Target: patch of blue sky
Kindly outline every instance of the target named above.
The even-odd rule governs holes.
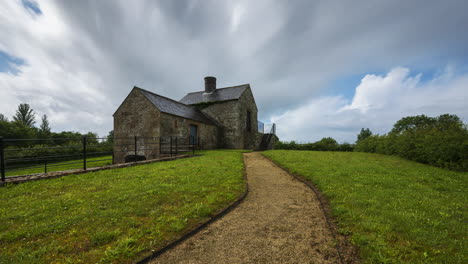
[[[41,9],[39,7],[38,3],[36,1],[28,0],[22,0],[22,5],[23,3],[24,8],[31,11],[37,15],[41,15],[42,13]]]
[[[13,56],[5,52],[0,50],[0,72],[5,72],[10,73],[16,75],[20,72],[19,67],[25,64],[25,60],[18,57]]]
[[[362,73],[345,76],[340,77],[330,82],[328,86],[323,90],[323,94],[327,96],[335,96],[339,95],[344,97],[348,100],[352,100],[353,96],[354,96],[356,87],[360,84],[362,79],[368,74],[380,76],[386,76],[391,69],[391,68],[386,70],[380,69],[373,71],[362,72]],[[408,68],[410,70],[409,77],[415,77],[420,74],[419,84],[424,84],[436,79],[445,74],[448,69],[452,70],[452,74],[456,75],[468,73],[468,64],[460,65],[462,64],[454,64],[451,68],[450,64],[439,66],[434,65],[416,66],[411,66],[401,65],[400,67]]]
[[[336,79],[329,83],[329,84],[324,91],[326,96],[335,96],[340,95],[351,101],[355,93],[355,89],[360,83],[362,79],[366,74],[358,74],[354,75],[344,76]]]

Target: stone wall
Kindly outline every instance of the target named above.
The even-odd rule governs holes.
[[[186,138],[190,137],[190,125],[197,125],[198,136],[200,140],[200,147],[203,149],[213,149],[218,148],[218,128],[215,126],[209,125],[181,117],[168,114],[162,112],[160,117],[161,123],[161,134],[163,137],[168,136],[174,136]]]
[[[258,119],[257,115],[258,111],[250,88],[248,88],[238,100],[234,100],[221,102],[205,105],[201,112],[203,112],[219,122],[222,126],[222,130],[220,130],[221,138],[221,142],[220,146],[223,148],[244,149],[257,149],[261,140],[261,135],[258,131]],[[247,132],[247,111],[251,112],[251,130]]]
[[[219,146],[222,148],[239,149],[243,149],[243,144],[242,139],[240,133],[240,126],[239,105],[237,100],[233,100],[231,101],[219,102],[208,105],[202,109],[201,108],[202,112],[214,119],[223,127],[220,131],[220,142]]]
[[[240,133],[243,144],[243,149],[258,149],[261,141],[262,134],[258,132],[258,110],[252,93],[249,87],[238,100],[239,104],[240,122]],[[249,111],[251,116],[250,125],[250,131],[248,131],[247,126],[247,114]]]
[[[190,125],[196,125],[201,147],[205,149],[225,148],[242,149],[258,149],[262,136],[258,131],[258,110],[252,92],[249,86],[238,100],[219,102],[203,105],[201,111],[219,123],[221,127],[210,125],[169,114],[159,112],[155,106],[144,97],[138,89],[133,89],[118,109],[114,115],[114,141],[116,146],[114,150],[114,163],[123,163],[126,156],[135,154],[133,143],[134,136],[138,136],[137,149],[137,155],[141,155],[149,159],[157,158],[159,154],[159,137],[175,136],[188,138],[190,134]],[[250,112],[250,131],[248,131],[247,120],[247,112]]]
[[[142,155],[149,159],[157,158],[159,153],[159,147],[154,143],[159,143],[157,139],[160,135],[160,112],[136,89],[134,88],[114,114],[114,163],[123,163],[127,155],[135,155],[134,144],[134,136],[137,136],[137,155]],[[142,149],[148,149],[148,145],[155,146],[154,149],[144,150]]]

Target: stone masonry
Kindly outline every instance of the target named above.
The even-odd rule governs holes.
[[[262,140],[263,133],[258,132],[258,111],[252,91],[249,84],[223,88],[216,88],[216,77],[205,77],[205,90],[188,94],[179,101],[173,100],[136,87],[132,90],[114,114],[114,141],[116,146],[114,150],[114,163],[123,163],[127,156],[136,154],[150,160],[160,156],[159,143],[160,138],[169,137],[178,137],[187,139],[190,135],[190,127],[195,125],[197,133],[197,144],[204,149],[228,148],[235,149],[258,149]],[[137,152],[132,145],[132,140],[136,135],[138,139]]]

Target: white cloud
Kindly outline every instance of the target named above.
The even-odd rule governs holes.
[[[394,95],[401,95],[409,93],[411,94],[420,80],[420,74],[415,77],[408,77],[409,69],[400,67],[397,67],[389,72],[386,76],[380,76],[372,74],[365,75],[360,84],[356,87],[354,96],[351,104],[344,107],[343,110],[357,109],[365,113],[369,110],[374,109],[381,109],[391,104],[399,103],[394,101],[394,99],[398,100],[399,96]]]
[[[467,121],[468,117],[468,73],[455,76],[450,68],[441,75],[434,77],[431,81],[421,82],[421,74],[412,77],[408,68],[398,67],[393,69],[384,76],[369,74],[362,78],[360,84],[356,87],[353,99],[350,101],[340,96],[331,96],[314,99],[299,107],[271,118],[272,122],[276,122],[279,137],[284,140],[296,140],[306,142],[312,142],[330,136],[340,141],[354,142],[361,128],[369,128],[375,133],[387,133],[396,121],[405,116],[424,114],[434,116],[446,113],[455,114]]]
[[[99,87],[103,82],[99,75],[95,74],[102,65],[92,65],[102,57],[86,36],[74,34],[74,30],[53,3],[48,1],[41,2],[42,15],[32,14],[22,6],[21,1],[9,1],[0,13],[0,36],[13,36],[9,38],[0,38],[0,49],[24,59],[26,63],[19,67],[20,72],[16,75],[6,72],[0,72],[0,95],[1,99],[0,112],[9,117],[13,115],[19,103],[29,103],[36,112],[36,120],[39,125],[40,116],[47,114],[54,131],[68,130],[85,132],[90,131],[97,131],[104,136],[111,127],[111,118],[104,119],[103,115],[110,116],[113,107]],[[86,56],[92,57],[91,62]]]
[[[354,112],[365,112],[367,108],[376,108],[375,102],[385,102],[384,109],[390,104],[388,92],[393,86],[380,87],[381,91],[369,90],[370,80],[363,83],[354,102],[342,98],[317,98],[329,84],[342,77],[390,68],[395,65],[407,65],[416,70],[429,71],[448,63],[466,63],[468,38],[462,26],[468,23],[463,2],[423,2],[398,0],[376,4],[371,0],[356,3],[298,0],[291,4],[273,0],[241,1],[135,1],[130,4],[126,0],[100,1],[37,1],[41,14],[33,14],[24,7],[20,0],[0,2],[0,50],[25,60],[26,64],[19,67],[21,73],[17,75],[0,72],[0,112],[11,118],[20,102],[30,103],[38,115],[48,114],[53,131],[70,130],[85,132],[92,130],[104,136],[112,127],[112,114],[134,85],[177,99],[182,97],[185,93],[203,89],[203,76],[216,75],[220,87],[250,82],[263,120],[276,113],[292,112],[312,101],[318,101],[332,115],[348,114],[350,119],[355,118]],[[377,83],[384,79],[400,84],[404,74],[397,71],[387,76],[371,76]],[[409,91],[414,82],[419,83],[416,75],[401,89]],[[341,121],[332,125],[339,128],[344,137],[346,128]],[[349,107],[341,114],[333,110]],[[327,104],[335,105],[331,110]],[[367,116],[374,112],[367,110]]]

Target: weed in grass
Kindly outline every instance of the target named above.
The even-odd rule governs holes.
[[[91,235],[90,240],[92,246],[99,246],[107,244],[111,242],[116,239],[121,232],[119,231],[121,230],[115,230],[111,231],[97,231]]]

